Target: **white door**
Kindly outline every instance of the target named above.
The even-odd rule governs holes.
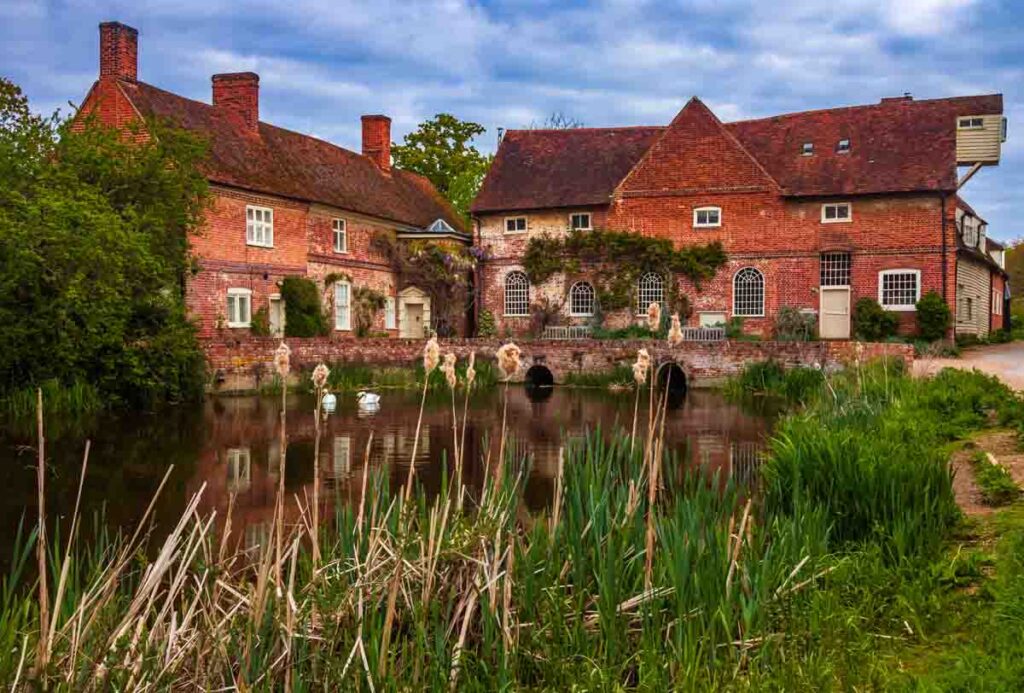
[[[848,339],[850,335],[850,287],[822,287],[820,289],[820,311],[819,334],[822,339]]]
[[[405,323],[402,327],[403,336],[408,338],[419,339],[424,337],[424,307],[422,303],[407,303],[405,306]]]
[[[284,335],[285,320],[284,305],[280,296],[274,295],[269,298],[269,326],[271,335],[279,337]]]

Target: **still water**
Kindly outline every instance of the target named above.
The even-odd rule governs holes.
[[[86,421],[50,422],[47,436],[48,482],[47,515],[69,517],[73,512],[86,439],[92,442],[82,500],[84,527],[135,528],[171,464],[173,469],[155,505],[153,533],[158,540],[172,526],[191,497],[202,489],[201,512],[217,511],[220,527],[233,494],[232,534],[244,542],[259,541],[271,522],[279,476],[280,397],[209,398],[200,406],[168,408],[158,412],[98,416]],[[336,412],[330,415],[321,432],[321,489],[329,504],[358,501],[364,468],[387,475],[395,488],[404,483],[413,450],[419,402],[418,393],[384,390],[378,412],[360,411],[351,392],[340,395]],[[532,457],[524,498],[527,511],[542,509],[552,496],[559,457],[567,440],[599,427],[605,430],[632,426],[633,394],[614,394],[599,390],[555,388],[540,398],[519,386],[508,390],[508,433],[519,451]],[[771,419],[726,402],[717,391],[691,391],[667,413],[665,439],[684,464],[700,464],[746,478],[752,477]],[[0,431],[0,547],[0,567],[6,566],[21,517],[35,523],[36,510],[34,430]],[[496,459],[501,429],[502,391],[497,389],[475,395],[470,404],[466,430],[465,481],[472,490],[481,487],[487,453]],[[312,496],[314,441],[313,397],[291,396],[287,406],[287,456],[285,484],[290,499]],[[451,400],[441,394],[428,399],[416,454],[417,478],[429,493],[438,489],[452,444]]]

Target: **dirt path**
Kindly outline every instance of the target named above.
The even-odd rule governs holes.
[[[946,367],[970,370],[977,369],[999,378],[1010,387],[1016,390],[1024,390],[1024,342],[1017,341],[1005,344],[981,346],[964,350],[960,358],[952,359],[943,358],[939,359],[922,358],[915,361],[913,371],[915,375],[930,375]]]
[[[984,503],[979,489],[975,482],[971,458],[980,449],[993,455],[1000,464],[1007,468],[1018,486],[1024,487],[1024,453],[1019,449],[1017,434],[1012,431],[990,431],[979,435],[952,456],[952,463],[955,471],[954,484],[954,493],[958,504],[965,514],[977,516],[989,515],[998,509]]]

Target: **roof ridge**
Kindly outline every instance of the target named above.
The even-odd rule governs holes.
[[[583,127],[565,128],[529,128],[505,129],[505,136],[511,133],[522,133],[526,132],[539,133],[565,133],[583,131],[593,132],[600,131],[645,130],[665,129],[667,125],[632,125],[628,126]]]
[[[898,98],[891,102],[881,102],[869,104],[858,104],[826,108],[811,109],[737,120],[723,123],[725,125],[736,125],[763,121],[825,113],[877,108],[899,104],[913,106],[945,101],[1002,96],[1000,92],[991,93],[922,99],[909,99],[905,100]]]

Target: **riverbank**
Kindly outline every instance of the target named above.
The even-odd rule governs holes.
[[[594,434],[567,444],[554,474],[554,502],[540,514],[521,513],[526,458],[511,445],[486,463],[487,480],[480,491],[464,485],[457,454],[434,497],[425,495],[412,466],[396,490],[364,466],[354,503],[336,509],[333,522],[321,529],[311,518],[310,499],[289,495],[301,522],[277,523],[237,554],[210,532],[211,520],[187,511],[154,562],[138,563],[139,545],[123,539],[78,555],[61,596],[45,656],[51,681],[79,688],[94,680],[113,687],[193,685],[287,686],[288,681],[329,682],[354,690],[390,688],[487,690],[528,687],[603,689],[744,688],[819,689],[907,685],[919,675],[900,663],[954,618],[946,612],[964,577],[982,571],[978,559],[949,553],[960,523],[947,459],[951,446],[994,423],[1018,424],[1021,405],[1006,389],[974,373],[945,373],[924,381],[907,378],[899,368],[872,366],[829,375],[775,431],[756,489],[739,479],[683,466],[661,450],[657,406],[642,399],[636,426],[612,435]],[[38,648],[38,610],[33,596],[12,587],[0,612],[0,677],[25,680]],[[55,550],[51,575],[59,576],[65,559]]]

